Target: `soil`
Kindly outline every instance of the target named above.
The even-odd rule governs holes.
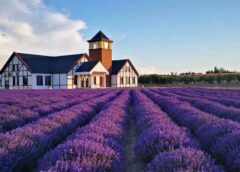
[[[128,128],[128,130],[125,139],[125,144],[124,148],[125,156],[126,157],[125,162],[126,172],[142,172],[144,168],[144,163],[135,155],[134,148],[134,144],[135,144],[138,137],[136,126],[136,122],[134,112],[134,110],[132,106],[130,106],[129,111],[129,113],[131,117],[131,119],[129,119]]]

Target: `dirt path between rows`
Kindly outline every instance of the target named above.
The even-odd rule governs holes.
[[[128,124],[128,128],[127,133],[125,139],[125,144],[124,148],[125,158],[126,156],[125,162],[126,172],[142,172],[144,167],[144,165],[140,159],[135,154],[134,149],[134,145],[136,141],[138,136],[137,133],[135,116],[134,112],[134,108],[131,104],[129,108],[129,113],[130,119]]]

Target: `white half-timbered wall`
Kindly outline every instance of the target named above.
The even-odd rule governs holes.
[[[88,62],[88,59],[84,56],[83,56],[72,69],[68,72],[67,77],[67,82],[66,86],[68,89],[72,89],[77,88],[77,85],[74,84],[74,75],[75,71],[79,68],[82,63],[87,62]]]
[[[32,89],[52,89],[52,86],[50,86],[46,85],[45,81],[45,77],[48,76],[50,76],[51,77],[51,81],[52,79],[52,74],[46,74],[36,73],[38,74],[34,73],[32,75],[31,81],[32,85]],[[42,76],[43,78],[43,84],[41,85],[37,85],[37,76]],[[50,82],[52,83],[52,81]]]
[[[117,75],[112,75],[111,78],[111,86],[114,87],[137,87],[138,85],[138,76],[137,74],[133,69],[129,63],[128,61],[122,68]]]
[[[1,83],[0,81],[1,86],[0,88],[5,89],[28,89],[32,88],[32,84],[31,80],[32,76],[31,72],[29,71],[17,57],[14,57],[10,63],[8,65],[3,72],[1,76]],[[28,82],[25,86],[23,83],[23,77],[26,77],[28,81]],[[13,83],[14,77],[15,79],[15,86]],[[15,66],[15,71],[13,71],[13,66]]]
[[[86,57],[82,57],[73,67],[68,73],[56,74],[51,74],[31,73],[17,57],[14,57],[12,61],[8,65],[0,77],[0,89],[7,89],[5,88],[12,89],[73,89],[78,87],[74,83],[74,77],[75,71],[79,68],[81,64],[88,61]],[[122,68],[117,75],[111,75],[111,87],[138,87],[138,77],[137,75],[129,63],[128,61]],[[104,77],[105,81],[105,76],[92,75],[92,73],[89,80],[91,88],[100,88],[100,77]],[[43,83],[41,86],[37,85],[37,76],[39,75],[43,77]],[[51,86],[47,86],[45,82],[45,76],[51,76]],[[93,71],[102,71],[101,65],[97,65]],[[26,86],[23,83],[23,77],[27,77],[28,82]],[[18,67],[15,67],[16,71],[13,71],[13,65],[18,65]],[[15,77],[15,87],[13,84],[13,77]],[[94,76],[96,77],[96,84],[94,84]]]
[[[100,77],[101,79],[102,77],[103,87],[106,87],[106,75],[102,74],[97,74],[98,72],[103,73],[109,74],[108,73],[108,72],[104,66],[103,66],[101,62],[99,62],[92,70],[91,72],[90,83],[91,88],[102,88],[101,84],[100,83]],[[94,83],[94,78],[96,79],[96,83]],[[93,73],[96,72],[96,74]]]
[[[88,61],[86,57],[82,57],[72,69],[67,73],[54,74],[48,73],[50,74],[35,73],[31,73],[21,62],[17,57],[14,57],[13,59],[6,68],[3,73],[0,77],[0,89],[6,89],[4,88],[11,89],[72,89],[77,87],[74,84],[74,74],[76,70],[83,62],[87,62]],[[51,79],[51,86],[48,86],[45,82],[45,77],[50,75]],[[37,85],[37,76],[42,76],[43,80],[43,84],[41,85]],[[28,85],[23,85],[23,76],[29,77],[28,78]],[[17,71],[13,71],[13,65],[18,65],[18,67],[14,67],[19,70]],[[13,86],[13,77],[16,77],[15,82],[15,86]],[[19,84],[17,84],[18,82],[19,79]]]

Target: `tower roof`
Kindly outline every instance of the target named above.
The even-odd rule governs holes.
[[[113,41],[108,38],[102,31],[100,31],[90,40],[87,41],[90,42],[95,42],[100,41],[104,41],[112,43]]]

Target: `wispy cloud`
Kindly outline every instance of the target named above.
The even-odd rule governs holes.
[[[4,0],[0,0],[0,14],[1,18],[0,23],[0,67],[2,66],[13,51],[53,55],[73,53],[86,52],[87,48],[87,44],[85,40],[83,40],[83,36],[81,31],[86,28],[86,24],[83,21],[70,19],[68,14],[51,9],[45,5],[43,0],[14,0],[8,1]]]
[[[137,68],[139,72],[141,75],[148,74],[159,74],[160,73],[159,69],[155,68],[157,67],[152,66],[149,66],[145,67],[139,67]]]

